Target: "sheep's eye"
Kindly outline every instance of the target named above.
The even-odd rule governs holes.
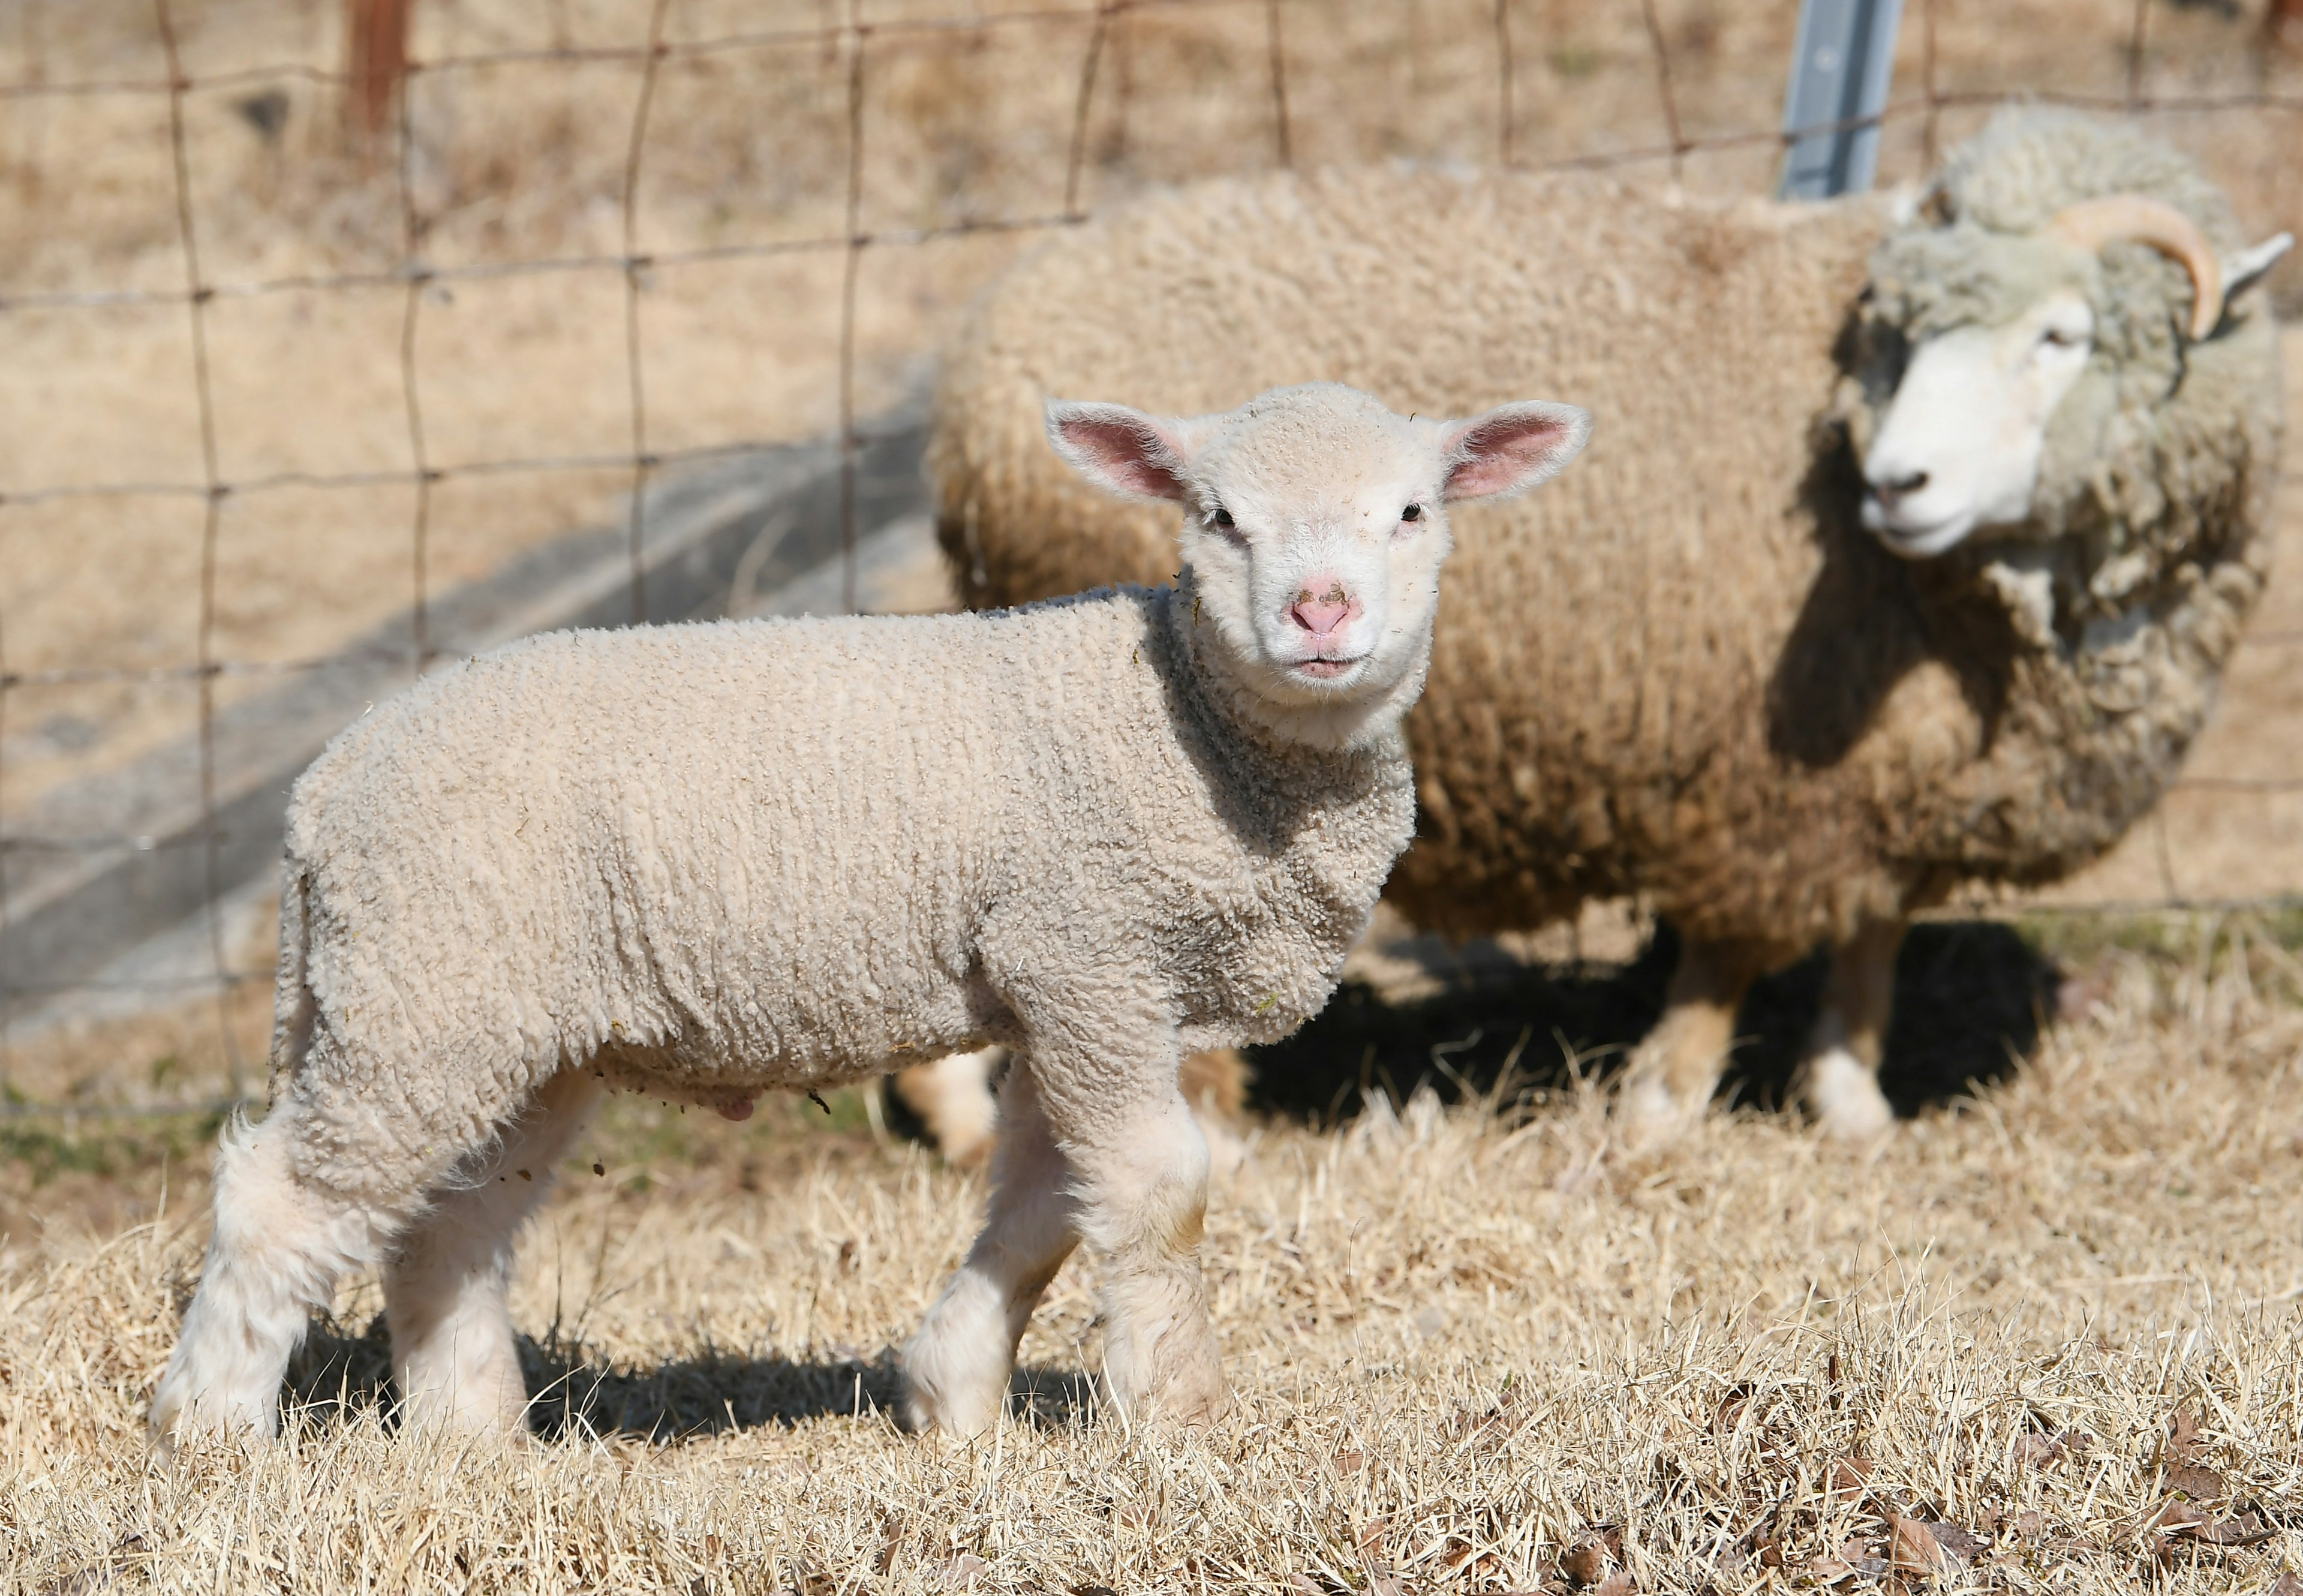
[[[1410,503],[1401,511],[1400,519],[1405,522],[1417,522],[1422,518],[1423,508],[1418,503]]]
[[[1219,506],[1214,511],[1211,519],[1214,525],[1219,528],[1229,529],[1234,528],[1236,523],[1232,515],[1227,510]]]
[[[2050,327],[2042,334],[2041,342],[2044,345],[2055,348],[2068,348],[2076,347],[2083,342],[2081,337],[2061,329]]]

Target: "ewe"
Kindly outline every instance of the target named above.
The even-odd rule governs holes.
[[[1042,1290],[1079,1239],[1101,1254],[1110,1395],[1123,1408],[1205,1418],[1223,1394],[1197,1263],[1208,1153],[1177,1086],[1182,1051],[1282,1035],[1321,1006],[1413,824],[1412,778],[1399,722],[1424,680],[1451,500],[1512,494],[1549,477],[1582,447],[1589,418],[1571,407],[1522,402],[1459,423],[1401,418],[1350,388],[1315,384],[1270,393],[1231,413],[1165,421],[1113,405],[1050,404],[1046,435],[1084,476],[1110,489],[1186,505],[1185,566],[1173,588],[1110,590],[999,615],[738,623],[548,635],[440,672],[342,733],[298,783],[289,814],[271,1114],[224,1137],[208,1260],[150,1413],[156,1437],[235,1429],[268,1436],[288,1355],[344,1271],[381,1262],[400,1394],[411,1420],[477,1429],[518,1426],[525,1398],[504,1299],[513,1233],[603,1091],[623,1086],[744,1116],[759,1092],[855,1081],[907,1057],[998,1041],[1012,1048],[987,1224],[905,1354],[907,1420],[974,1433],[1000,1414],[1018,1338]]]
[[[1212,410],[1270,382],[1340,379],[1425,413],[1453,413],[1536,382],[1573,390],[1607,421],[1606,437],[1560,493],[1465,517],[1425,697],[1407,722],[1421,799],[1418,838],[1386,890],[1426,927],[1464,933],[1535,926],[1593,899],[1640,893],[1686,938],[1666,1018],[1632,1063],[1631,1102],[1644,1125],[1667,1130],[1708,1102],[1749,982],[1826,942],[1835,958],[1804,1087],[1828,1131],[1866,1136],[1890,1122],[1874,1077],[1904,921],[1966,882],[2036,883],[2068,874],[2109,848],[2172,778],[2263,579],[2281,414],[2274,326],[2259,303],[2234,303],[2289,241],[2246,249],[2225,200],[2179,156],[2128,127],[2029,107],[2004,112],[1951,159],[1909,221],[1876,198],[1816,207],[1717,206],[1646,196],[1594,178],[1362,172],[1214,184],[1152,199],[1047,247],[995,288],[948,359],[932,450],[943,543],[970,600],[993,604],[1170,569],[1173,518],[1092,502],[1062,479],[1036,428],[1040,395],[1094,380],[1158,409]]]

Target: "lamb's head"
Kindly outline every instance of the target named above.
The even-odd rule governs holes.
[[[1590,429],[1587,411],[1542,401],[1508,404],[1464,421],[1399,417],[1364,393],[1330,383],[1270,390],[1233,411],[1185,418],[1156,418],[1120,405],[1049,401],[1047,431],[1057,451],[1090,481],[1126,496],[1178,501],[1185,508],[1182,544],[1194,623],[1210,646],[1198,652],[1241,690],[1236,697],[1267,727],[1291,739],[1327,747],[1354,747],[1390,730],[1420,693],[1428,663],[1440,567],[1452,545],[1446,506],[1455,500],[1509,496],[1550,477],[1581,451]]]
[[[1879,247],[1866,299],[1870,424],[1860,429],[1866,526],[1898,554],[1937,556],[1978,532],[2048,539],[2123,511],[2104,498],[2162,433],[2189,430],[2169,415],[2194,364],[2232,329],[2231,303],[2260,281],[2292,241],[2285,235],[2240,249],[2226,202],[2178,155],[2131,129],[2063,112],[2025,107],[2004,113],[1946,165],[1914,220]]]

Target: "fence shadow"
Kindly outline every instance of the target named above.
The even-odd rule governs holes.
[[[874,1356],[836,1355],[815,1359],[741,1354],[712,1347],[649,1366],[622,1367],[602,1363],[582,1347],[549,1333],[544,1338],[520,1337],[519,1350],[533,1431],[549,1441],[586,1432],[662,1442],[765,1427],[789,1427],[823,1417],[893,1415],[902,1389],[895,1348],[882,1348]],[[372,1410],[396,1427],[398,1398],[392,1374],[387,1324],[380,1313],[362,1330],[316,1318],[290,1369],[283,1400],[291,1422],[318,1436]],[[1038,1428],[1074,1428],[1090,1422],[1097,1405],[1092,1376],[1082,1371],[1027,1365],[1010,1378],[1009,1413]]]
[[[1248,1050],[1254,1073],[1250,1104],[1260,1110],[1319,1125],[1355,1115],[1366,1091],[1382,1091],[1397,1102],[1426,1084],[1447,1102],[1493,1090],[1509,1066],[1507,1095],[1565,1084],[1572,1060],[1581,1057],[1611,1074],[1659,1017],[1679,939],[1664,925],[1630,965],[1529,967],[1523,973],[1404,1005],[1387,1004],[1368,986],[1351,983],[1304,1028],[1280,1043]],[[2063,971],[2010,927],[1995,921],[1919,924],[1907,936],[1898,959],[1895,1003],[1881,1084],[1899,1114],[1907,1118],[2005,1076],[2036,1051],[2043,1026],[2053,1015]],[[1721,1089],[1725,1102],[1780,1109],[1820,1001],[1826,963],[1820,954],[1755,984],[1738,1017],[1739,1043]]]

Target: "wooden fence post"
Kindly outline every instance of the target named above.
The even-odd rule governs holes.
[[[408,63],[408,30],[414,0],[346,0],[349,84],[344,104],[348,126],[356,136],[371,144],[380,140],[392,126]]]

